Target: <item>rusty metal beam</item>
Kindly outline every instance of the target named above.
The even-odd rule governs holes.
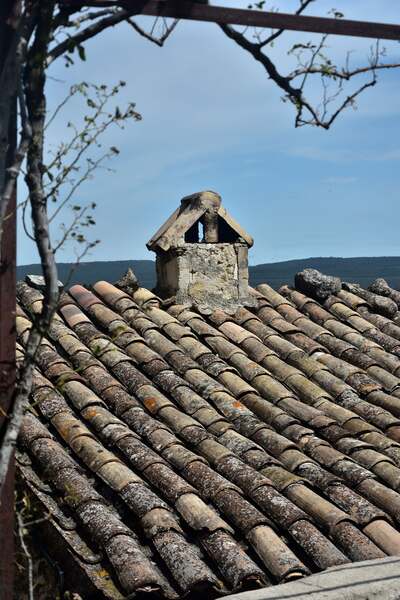
[[[16,298],[15,280],[16,270],[16,193],[14,189],[3,224],[2,241],[0,247],[0,445],[1,445],[7,418],[12,409],[16,374],[15,355],[15,320]],[[12,459],[6,479],[1,491],[0,502],[0,600],[12,600],[14,596],[13,592],[14,572],[14,493],[15,465]],[[17,0],[3,0],[0,4],[0,77],[3,73],[8,53],[13,50],[15,31],[10,24],[10,17],[17,8]],[[8,132],[2,132],[8,144],[8,149],[5,161],[2,155],[1,168],[7,168],[13,164],[16,144],[17,123],[16,100],[14,97],[8,118]],[[0,194],[4,191],[0,188]]]
[[[0,445],[5,424],[12,408],[16,375],[15,352],[16,274],[16,193],[14,190],[5,220],[0,251]],[[0,497],[0,596],[0,600],[13,600],[14,559],[14,477],[15,469],[14,460],[12,460]],[[15,110],[11,117],[9,142],[12,149],[14,145],[13,132],[15,121]]]
[[[264,11],[215,6],[182,0],[59,0],[60,5],[81,7],[79,6],[105,7],[119,6],[131,9],[137,8],[142,15],[170,17],[190,20],[264,28],[291,30],[317,33],[392,40],[400,40],[400,25],[362,21],[289,14]]]

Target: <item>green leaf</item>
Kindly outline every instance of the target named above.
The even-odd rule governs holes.
[[[79,56],[82,61],[86,61],[86,56],[84,47],[80,45],[78,45],[77,48]]]

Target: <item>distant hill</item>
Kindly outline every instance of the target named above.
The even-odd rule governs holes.
[[[317,257],[313,258],[301,259],[280,262],[262,264],[250,267],[250,281],[253,286],[266,282],[276,289],[285,284],[292,284],[295,273],[306,268],[315,268],[326,274],[338,276],[343,280],[360,283],[364,287],[368,286],[376,277],[382,277],[387,280],[390,286],[400,290],[400,257],[366,257],[356,258]],[[155,263],[151,260],[128,260],[126,261],[102,261],[81,263],[71,275],[71,263],[58,263],[59,277],[65,284],[68,280],[70,285],[75,283],[90,284],[102,279],[113,282],[120,278],[130,266],[134,270],[142,286],[151,289],[155,284]],[[40,274],[40,266],[36,264],[17,266],[17,279],[23,279],[27,273]]]
[[[133,269],[142,286],[151,289],[155,284],[155,262],[151,260],[130,260],[125,261],[107,261],[81,262],[75,270],[71,273],[72,263],[57,263],[59,279],[64,283],[68,282],[69,285],[78,283],[90,285],[100,280],[104,280],[112,282],[116,281],[126,272],[129,267]],[[26,274],[41,274],[41,267],[37,264],[17,266],[17,279],[23,279]]]
[[[268,263],[250,267],[250,278],[253,286],[263,282],[267,282],[276,289],[285,284],[292,284],[296,273],[306,268],[314,268],[326,274],[337,276],[343,280],[358,283],[365,288],[375,279],[379,277],[386,279],[390,286],[396,289],[400,289],[400,257],[370,257],[348,258],[326,257],[314,257],[312,258],[302,259],[273,263]]]

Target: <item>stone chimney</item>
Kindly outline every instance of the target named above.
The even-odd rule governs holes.
[[[156,255],[157,281],[156,293],[162,298],[174,298],[176,303],[195,305],[205,308],[221,308],[232,313],[240,305],[253,306],[255,302],[249,291],[248,280],[248,249],[253,245],[253,240],[234,220],[221,205],[221,198],[216,192],[204,191],[183,198],[181,204],[147,244],[148,249],[154,251]]]

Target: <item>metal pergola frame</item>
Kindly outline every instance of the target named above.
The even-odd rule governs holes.
[[[263,28],[278,29],[368,38],[394,40],[400,40],[400,25],[373,22],[311,16],[273,12],[250,9],[241,9],[228,7],[214,6],[186,0],[93,0],[60,0],[61,5],[75,7],[87,6],[96,7],[120,6],[129,9],[137,8],[138,12],[144,15],[176,18],[180,19]]]
[[[256,10],[214,6],[186,0],[59,0],[59,6],[78,8],[88,6],[100,8],[118,6],[128,9],[136,9],[138,14],[156,17],[168,17],[195,21],[305,32],[390,40],[400,40],[400,25],[279,13]],[[15,361],[16,257],[16,193],[15,191],[9,208],[0,250],[0,437],[12,403],[16,372]],[[0,600],[12,600],[13,557],[13,512],[14,490],[14,464],[1,497],[0,522],[0,545],[2,557],[0,564]],[[6,43],[5,39],[8,34],[6,23],[16,4],[16,0],[0,0],[0,46]],[[10,120],[10,125],[8,167],[12,163],[15,146],[17,125],[16,111],[13,110]]]

